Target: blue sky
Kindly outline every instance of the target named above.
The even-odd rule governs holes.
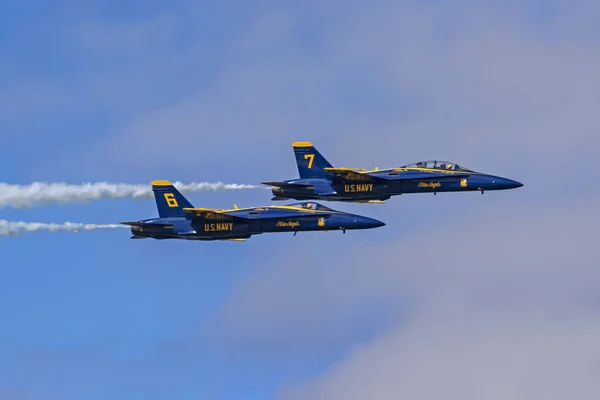
[[[183,243],[175,241],[129,241],[126,231],[34,234],[1,239],[0,296],[0,397],[8,399],[199,399],[330,399],[419,397],[438,398],[449,391],[461,398],[547,398],[546,393],[584,398],[597,386],[598,283],[600,262],[593,239],[600,214],[595,159],[600,140],[597,113],[600,59],[597,4],[590,1],[449,2],[373,1],[287,2],[230,0],[219,2],[61,1],[6,4],[0,16],[0,181],[19,184],[41,181],[148,183],[155,179],[252,183],[296,177],[291,141],[312,141],[333,164],[354,167],[389,167],[437,157],[525,182],[524,188],[509,192],[428,196],[400,196],[384,206],[332,204],[337,208],[370,216],[388,223],[382,229],[345,234],[263,235],[242,243]],[[156,215],[153,201],[108,200],[89,204],[1,210],[3,220],[111,223]],[[252,190],[188,195],[194,205],[214,207],[269,204],[269,191]]]

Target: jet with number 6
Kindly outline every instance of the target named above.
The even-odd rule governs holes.
[[[324,158],[310,142],[292,142],[300,178],[290,180],[261,182],[270,186],[274,196],[271,200],[280,200],[293,199],[300,200],[319,199],[323,200],[381,204],[392,196],[411,193],[429,193],[478,191],[482,193],[486,191],[512,189],[524,186],[519,182],[506,178],[474,171],[454,163],[443,161],[425,161],[407,165],[397,168],[367,170],[363,168],[335,168]]]
[[[132,222],[120,222],[131,227],[132,239],[178,239],[211,241],[212,240],[226,240],[243,241],[253,235],[272,232],[291,232],[296,233],[302,231],[339,231],[369,229],[384,226],[383,222],[363,216],[337,211],[314,202],[298,203],[285,206],[272,206],[230,209],[194,208],[188,200],[168,181],[153,181],[152,186],[160,217]]]

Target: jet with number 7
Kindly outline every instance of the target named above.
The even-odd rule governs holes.
[[[524,186],[519,182],[506,178],[474,171],[454,163],[443,161],[424,161],[396,168],[367,170],[363,168],[335,168],[324,158],[310,142],[292,142],[300,178],[278,182],[274,181],[261,182],[270,186],[274,196],[271,200],[280,200],[293,199],[300,200],[319,199],[323,200],[368,203],[382,203],[392,196],[411,193],[428,193],[478,191],[482,193],[486,191],[512,189]]]
[[[282,206],[272,206],[230,209],[196,208],[168,181],[153,181],[152,187],[157,205],[159,217],[132,222],[120,222],[131,227],[132,239],[142,239],[149,238],[158,239],[215,240],[226,240],[243,241],[253,235],[272,232],[291,232],[295,233],[303,231],[338,231],[370,229],[385,226],[383,222],[363,216],[337,211],[314,202],[299,203]]]

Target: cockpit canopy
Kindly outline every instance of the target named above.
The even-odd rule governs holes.
[[[297,203],[291,204],[288,206],[294,207],[313,210],[328,211],[333,211],[333,210],[329,208],[318,203],[311,202],[308,202],[304,203]]]
[[[401,167],[402,168],[415,168],[436,169],[449,170],[453,171],[474,172],[471,170],[466,168],[455,163],[445,161],[436,160],[432,161],[423,161],[411,164]]]

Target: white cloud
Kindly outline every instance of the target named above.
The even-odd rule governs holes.
[[[277,10],[259,19],[224,48],[226,66],[212,84],[191,96],[159,110],[141,114],[111,138],[112,153],[124,163],[137,163],[136,156],[161,149],[180,152],[182,156],[176,162],[186,165],[220,162],[223,151],[205,152],[200,162],[194,156],[199,148],[218,149],[227,140],[227,152],[236,154],[239,163],[256,165],[257,169],[288,160],[290,140],[306,139],[328,147],[331,157],[347,164],[397,164],[428,156],[463,159],[482,168],[505,167],[505,173],[513,173],[523,166],[546,162],[543,168],[563,176],[565,168],[580,165],[584,156],[591,156],[590,143],[596,143],[598,125],[595,112],[600,85],[596,72],[600,66],[600,54],[595,43],[577,41],[578,35],[566,34],[558,40],[542,27],[534,27],[525,17],[527,7],[494,7],[490,5],[454,8],[441,5],[420,5],[382,2],[379,6],[362,7],[355,4],[339,11],[333,19],[329,11],[310,7],[300,10]],[[314,11],[313,19],[327,20],[328,24],[319,26],[310,45],[302,41],[307,11]],[[255,159],[254,153],[268,151],[274,158]],[[516,162],[507,168],[507,155]],[[566,156],[576,152],[582,157]]]
[[[398,320],[419,318],[421,309],[441,300],[465,305],[466,312],[480,302],[491,315],[500,309],[519,326],[523,308],[548,315],[548,310],[582,312],[586,321],[596,298],[600,259],[594,248],[594,224],[600,221],[596,195],[563,184],[597,178],[593,163],[598,125],[592,105],[596,105],[600,81],[594,71],[600,64],[598,47],[569,33],[556,38],[557,28],[532,27],[521,7],[494,8],[488,4],[473,9],[388,3],[382,7],[346,8],[331,22],[310,58],[301,58],[293,71],[310,65],[314,74],[288,74],[288,69],[268,69],[279,61],[292,58],[294,41],[290,50],[264,59],[240,83],[255,76],[254,82],[267,83],[267,96],[274,106],[248,115],[259,121],[268,121],[271,114],[297,116],[310,111],[323,129],[310,131],[301,120],[288,131],[318,144],[326,142],[329,159],[355,167],[373,163],[394,165],[394,159],[443,157],[525,181],[524,192],[511,192],[520,200],[504,204],[485,199],[498,208],[469,210],[470,199],[454,197],[435,203],[423,200],[420,212],[416,207],[385,209],[396,217],[393,235],[403,232],[401,213],[413,222],[418,212],[428,216],[421,229],[378,244],[353,242],[348,248],[328,239],[299,246],[304,252],[296,258],[276,253],[264,262],[270,267],[244,283],[217,316],[214,327],[236,348],[256,348],[279,353],[300,351],[304,354],[364,340],[364,326]],[[369,89],[388,87],[391,104],[400,107],[380,114],[343,101],[359,87],[369,93]],[[272,148],[275,161],[291,159],[281,133],[266,129],[238,142],[245,148],[264,140]],[[294,109],[285,108],[284,94],[271,89],[272,78],[281,83],[304,82],[310,90],[295,98]],[[228,98],[229,90],[240,85],[221,85],[232,77],[227,70],[206,97]],[[325,105],[311,84],[326,75]],[[245,113],[239,121],[230,121],[231,127],[244,123]],[[251,71],[243,65],[237,65],[234,71]],[[403,113],[402,104],[410,104],[410,112]],[[552,18],[563,23],[560,12]],[[548,325],[557,322],[549,316]]]
[[[402,238],[375,245],[371,243],[344,248],[326,242],[297,257],[275,256],[268,269],[243,283],[211,324],[229,348],[279,354],[313,355],[350,346],[365,340],[365,325],[374,324],[379,335],[360,350],[352,352],[322,378],[283,392],[286,398],[393,398],[397,395],[428,399],[444,393],[467,398],[532,398],[560,398],[575,381],[580,394],[590,393],[597,381],[596,367],[600,367],[600,349],[595,338],[600,334],[600,320],[597,314],[600,255],[595,249],[595,228],[600,222],[600,206],[595,202],[565,205],[560,203],[515,210],[478,211],[470,216],[427,226]],[[397,325],[389,330],[380,328],[390,323]],[[556,397],[544,397],[550,389]]]
[[[305,386],[283,391],[279,398],[286,399],[343,400],[362,399],[438,399],[443,397],[468,399],[564,399],[569,398],[594,399],[600,390],[600,349],[597,338],[600,331],[600,318],[596,315],[566,315],[559,313],[549,316],[536,313],[520,312],[507,316],[470,305],[455,308],[438,304],[438,310],[430,310],[407,326],[394,329],[367,346],[353,351],[349,357],[321,378]]]
[[[598,144],[596,109],[600,84],[596,71],[600,68],[597,40],[584,23],[578,26],[573,22],[595,12],[598,7],[583,1],[565,11],[550,6],[537,12],[535,2],[499,4],[492,2],[427,3],[381,1],[377,3],[320,4],[309,1],[300,5],[271,4],[260,13],[259,7],[227,34],[220,34],[212,47],[207,37],[205,13],[193,6],[160,13],[129,24],[98,22],[68,28],[78,33],[72,47],[89,71],[67,92],[54,82],[31,86],[20,83],[0,96],[6,114],[41,113],[92,106],[96,112],[111,111],[124,118],[100,141],[79,149],[86,155],[60,154],[59,164],[79,163],[89,165],[111,156],[115,169],[132,168],[154,155],[153,168],[206,168],[219,164],[221,173],[239,173],[230,161],[234,159],[250,177],[276,164],[294,172],[290,146],[292,140],[312,140],[336,163],[353,166],[395,166],[425,158],[445,158],[509,176],[519,172],[526,181],[542,170],[564,180],[570,168],[592,165],[594,143]],[[287,179],[284,174],[267,179]],[[549,174],[541,174],[536,180],[544,180]],[[178,157],[162,157],[167,152]]]
[[[432,296],[453,295],[462,301],[479,302],[506,307],[578,308],[594,298],[600,278],[600,255],[595,251],[594,225],[600,223],[600,208],[594,204],[573,207],[569,212],[560,205],[523,209],[516,213],[506,210],[489,211],[481,210],[467,218],[458,218],[438,224],[428,224],[403,236],[380,244],[352,242],[352,247],[336,245],[333,238],[327,238],[318,243],[312,243],[309,251],[302,257],[274,255],[266,270],[243,283],[236,293],[224,306],[219,316],[219,323],[226,332],[231,332],[234,342],[243,346],[269,342],[271,348],[287,351],[301,345],[308,348],[322,346],[353,335],[349,327],[358,325],[379,307],[381,312],[394,313],[414,312]],[[299,249],[308,246],[299,242]]]

